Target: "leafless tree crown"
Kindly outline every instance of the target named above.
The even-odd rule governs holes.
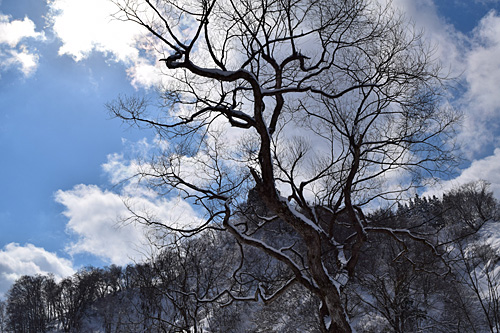
[[[144,167],[141,175],[163,194],[174,189],[192,203],[204,207],[205,222],[184,228],[166,221],[156,222],[146,216],[135,215],[142,221],[189,236],[209,228],[228,231],[244,246],[256,248],[288,268],[289,278],[278,287],[267,291],[260,289],[250,298],[269,300],[298,281],[322,301],[323,331],[350,332],[340,295],[342,286],[353,273],[363,245],[370,233],[386,233],[398,240],[412,236],[410,231],[370,226],[362,211],[367,204],[393,198],[418,182],[417,176],[431,177],[444,169],[452,159],[446,137],[458,116],[443,103],[443,80],[441,72],[421,34],[388,4],[367,0],[242,0],[114,0],[119,9],[115,18],[135,22],[146,29],[166,66],[161,108],[157,108],[138,98],[120,98],[108,106],[112,113],[125,120],[154,127],[162,137],[169,140],[169,148]],[[269,233],[278,224],[290,228],[290,237],[271,237]],[[235,299],[228,290],[220,296]]]

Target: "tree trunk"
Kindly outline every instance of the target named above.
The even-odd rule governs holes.
[[[352,332],[352,330],[349,323],[341,301],[340,296],[338,292],[334,286],[330,292],[324,297],[328,314],[331,320],[331,323],[329,327],[326,327],[328,333],[348,333]],[[325,322],[327,318],[323,317],[323,324],[329,324]]]

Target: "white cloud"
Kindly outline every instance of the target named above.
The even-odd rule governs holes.
[[[6,245],[0,251],[0,297],[7,292],[11,285],[19,278],[24,275],[47,274],[52,273],[58,279],[71,275],[75,272],[72,264],[70,260],[58,257],[55,253],[49,252],[44,249],[31,244],[27,244],[23,246],[16,243],[11,243]]]
[[[19,68],[26,77],[31,75],[35,72],[38,65],[38,55],[34,49],[28,47],[24,42],[29,39],[34,40],[45,40],[45,36],[44,32],[35,32],[36,27],[33,21],[26,17],[22,20],[15,20],[11,21],[11,16],[0,14],[0,68],[6,69],[13,68]]]
[[[144,29],[137,24],[132,22],[115,19],[113,15],[118,12],[118,8],[112,1],[94,0],[81,1],[77,0],[53,0],[49,3],[50,9],[50,19],[54,33],[63,42],[58,54],[71,56],[76,61],[81,61],[87,58],[94,51],[100,52],[108,56],[115,61],[123,62],[128,68],[127,72],[134,87],[142,87],[149,88],[159,83],[161,75],[161,64],[156,59],[160,57],[154,49],[144,52]]]
[[[103,170],[109,175],[109,179],[112,184],[116,185],[134,176],[138,172],[138,167],[135,163],[135,161],[127,161],[122,154],[115,153],[108,155],[108,161],[102,165]]]
[[[43,32],[36,32],[35,29],[36,28],[34,22],[27,17],[22,20],[18,20],[10,21],[10,16],[4,15],[0,13],[0,44],[6,44],[13,48],[17,46],[20,42],[22,40],[26,38],[45,39],[45,36]]]
[[[145,242],[144,233],[133,225],[119,225],[120,216],[124,216],[128,213],[121,197],[117,194],[108,191],[104,191],[94,185],[78,185],[67,191],[57,191],[55,200],[65,206],[64,214],[69,220],[66,226],[67,231],[77,236],[78,240],[67,247],[67,251],[71,254],[88,253],[95,255],[111,263],[123,265],[141,256],[137,251],[137,247]]]
[[[49,5],[51,10],[50,15],[54,32],[59,38],[63,44],[59,50],[59,54],[72,56],[77,62],[86,57],[94,50],[105,53],[111,53],[115,59],[126,62],[138,58],[138,50],[135,46],[138,35],[138,31],[134,25],[127,22],[123,22],[113,19],[111,15],[117,11],[116,7],[111,1],[95,0],[79,1],[81,0],[52,0]]]
[[[480,180],[485,180],[491,184],[491,188],[496,198],[500,198],[500,148],[496,148],[493,154],[482,159],[473,161],[469,167],[463,170],[459,176],[450,180],[444,181],[435,187],[427,190],[424,194],[424,196],[430,196],[439,194],[445,192],[462,184]]]
[[[178,197],[160,197],[151,190],[133,180],[126,180],[136,173],[139,163],[135,160],[127,160],[120,154],[113,154],[108,156],[108,162],[103,165],[103,169],[107,174],[113,184],[117,185],[114,192],[102,189],[95,185],[77,185],[73,189],[64,191],[60,190],[55,195],[55,200],[65,207],[63,214],[69,219],[66,228],[69,233],[78,238],[66,248],[70,254],[88,253],[95,255],[108,262],[119,265],[125,265],[131,262],[143,260],[152,250],[150,242],[151,237],[163,237],[166,229],[160,230],[136,223],[129,217],[133,216],[126,204],[136,213],[152,218],[156,221],[176,227],[182,227],[191,226],[203,222],[190,205]],[[138,146],[145,146],[147,150],[147,143],[143,142]]]

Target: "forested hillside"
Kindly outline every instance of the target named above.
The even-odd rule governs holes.
[[[125,267],[84,268],[74,275],[59,281],[50,276],[22,276],[12,287],[0,308],[0,332],[253,332],[321,332],[320,301],[315,295],[297,283],[285,290],[277,290],[292,276],[278,261],[255,250],[243,253],[241,246],[226,234],[212,229],[192,237],[176,239],[162,249],[159,255],[149,261]],[[351,324],[359,332],[498,332],[500,328],[500,229],[499,206],[484,183],[471,183],[447,193],[441,198],[415,198],[396,207],[377,210],[366,216],[368,228],[379,231],[370,235],[363,248],[355,275],[339,286]],[[277,219],[261,231],[255,224],[253,232],[272,237],[275,244],[294,244],[294,232]],[[272,215],[254,197],[252,207],[261,207],[238,219],[250,221],[253,214]],[[349,227],[339,231],[349,237]],[[277,294],[271,301],[265,297]]]

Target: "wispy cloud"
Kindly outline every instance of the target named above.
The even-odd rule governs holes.
[[[466,87],[466,91],[462,99],[461,104],[465,114],[464,125],[460,138],[464,145],[466,151],[471,158],[476,153],[484,153],[484,147],[499,144],[493,140],[496,136],[494,132],[500,130],[497,125],[500,121],[500,96],[499,92],[500,64],[500,17],[497,12],[492,11],[484,17],[474,31],[470,41],[471,47],[465,55],[466,70],[464,74]]]

